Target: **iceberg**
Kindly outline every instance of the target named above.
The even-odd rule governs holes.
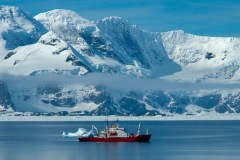
[[[88,135],[88,133],[86,129],[84,128],[79,128],[77,132],[73,133],[70,133],[66,134],[66,132],[63,132],[62,136],[65,137],[76,137],[84,135]]]

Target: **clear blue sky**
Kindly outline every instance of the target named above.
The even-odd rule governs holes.
[[[240,0],[122,0],[118,1],[112,0],[1,0],[0,5],[8,5],[17,6],[35,16],[39,13],[55,9],[69,9],[79,13],[79,15],[90,20],[96,20],[111,16],[118,16],[123,18],[142,29],[155,32],[159,32],[175,30],[183,30],[186,32],[198,35],[209,36],[240,37]]]

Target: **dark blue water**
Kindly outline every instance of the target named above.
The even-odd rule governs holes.
[[[90,130],[92,123],[100,129],[104,127],[105,122],[0,122],[0,159],[3,160],[60,160],[74,159],[85,160],[165,160],[201,160],[205,159],[216,160],[235,160],[240,159],[240,121],[155,121],[143,121],[142,126],[145,133],[144,127],[148,127],[149,131],[153,134],[150,143],[98,143],[80,142],[75,138],[63,138],[61,135],[63,131],[70,132],[76,132],[78,127],[82,127]],[[120,122],[121,125],[126,127],[131,132],[136,132],[137,130],[138,122],[130,121],[132,122]]]

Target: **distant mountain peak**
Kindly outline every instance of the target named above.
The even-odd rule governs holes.
[[[42,26],[40,22],[36,21],[29,13],[23,11],[17,7],[9,6],[2,6],[4,5],[0,6],[0,21],[1,19],[0,26],[0,50],[1,48],[0,60],[1,60],[8,54],[8,50],[12,50],[20,46],[28,45],[31,44],[36,43],[41,36],[47,32],[47,30]]]
[[[106,17],[99,21],[107,22],[108,21],[115,22],[119,22],[130,23],[128,21],[120,17],[114,16],[109,16],[111,17]]]
[[[77,27],[76,28],[76,29],[80,29],[87,26],[91,26],[93,25],[92,22],[78,15],[79,14],[75,12],[70,10],[59,9],[55,9],[44,13],[41,13],[36,16],[35,15],[35,19],[41,21],[47,29],[54,29],[53,27],[58,25],[65,26],[69,26],[69,28]]]
[[[2,6],[4,5],[0,6],[0,18],[2,23],[5,24],[4,27],[1,27],[0,31],[13,30],[20,32],[18,31],[23,31],[23,30],[28,33],[32,32],[36,27],[36,23],[38,23],[39,26],[39,22],[38,22],[28,13],[23,11],[17,7],[11,6]]]
[[[80,42],[83,43],[80,35],[81,33],[90,32],[96,31],[97,29],[96,25],[90,21],[78,15],[78,13],[68,10],[59,9],[55,9],[44,13],[39,14],[36,16],[34,18],[43,24],[47,30],[51,30],[57,34],[64,40],[69,43],[78,43],[79,46],[82,46],[82,44],[79,44],[78,41],[82,41]],[[86,46],[85,43],[84,46]]]
[[[0,8],[1,14],[6,13],[4,14],[8,13],[19,12],[19,11],[24,12],[20,10],[19,7],[12,6],[0,5]]]
[[[129,28],[135,27],[137,26],[133,25],[128,21],[120,17],[112,16],[108,17],[102,19],[95,22],[97,26],[102,27],[100,26],[114,27],[116,29],[120,30],[122,28],[131,29]]]

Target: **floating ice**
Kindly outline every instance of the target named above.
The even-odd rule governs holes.
[[[84,128],[79,128],[77,132],[73,133],[68,133],[67,135],[64,131],[62,135],[64,137],[76,137],[84,135],[88,135],[88,133],[86,129]]]

